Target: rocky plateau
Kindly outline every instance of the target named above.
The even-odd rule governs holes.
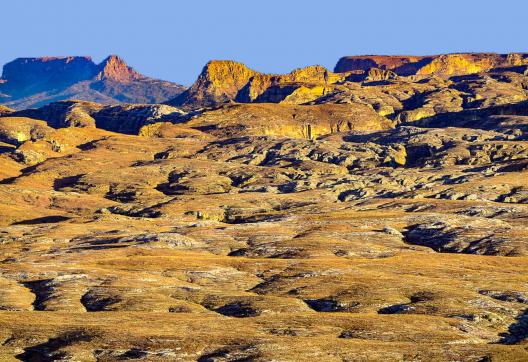
[[[189,89],[146,78],[112,57],[99,66],[85,58],[47,58],[43,60],[19,60],[5,68],[0,93],[11,95],[0,110],[0,361],[444,361],[528,361],[528,54],[452,54],[420,57],[370,56],[343,57],[332,71],[315,65],[283,74],[263,74],[234,61],[210,61]],[[103,98],[77,97],[80,83]]]

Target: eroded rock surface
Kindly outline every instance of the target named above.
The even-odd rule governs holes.
[[[425,61],[396,59],[391,71],[373,71],[361,80],[346,72],[340,80],[316,67],[290,74],[299,103],[284,101],[285,78],[264,77],[237,64],[221,64],[216,84],[208,84],[202,100],[230,98],[234,103],[199,109],[186,104],[185,110],[167,105],[131,105],[109,106],[88,102],[59,102],[37,109],[5,114],[0,120],[0,359],[110,361],[120,360],[187,361],[349,360],[516,361],[527,360],[528,250],[528,159],[527,132],[524,73],[494,69],[471,76],[410,78],[393,70]],[[327,91],[305,104],[300,86],[313,79],[328,83]],[[257,90],[265,89],[251,101],[236,98]],[[274,84],[259,88],[257,79]],[[265,95],[267,103],[256,101]]]

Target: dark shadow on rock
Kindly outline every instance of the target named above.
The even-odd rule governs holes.
[[[45,310],[44,302],[48,300],[52,293],[52,289],[51,285],[52,279],[46,279],[44,280],[39,280],[27,282],[23,283],[24,286],[31,290],[31,292],[35,295],[35,299],[33,303],[34,310],[41,311]]]
[[[84,175],[85,174],[80,174],[78,175],[70,176],[57,179],[54,180],[54,184],[53,187],[55,191],[58,191],[63,188],[75,186]]]
[[[319,299],[305,299],[304,302],[312,309],[318,312],[337,312],[347,310],[344,305],[338,301],[330,298],[323,298]]]
[[[411,312],[415,310],[415,307],[412,306],[407,304],[395,304],[397,305],[393,305],[379,309],[378,312],[380,314],[396,314],[407,313]]]
[[[69,220],[72,218],[58,215],[51,215],[53,216],[48,216],[31,219],[21,221],[13,223],[12,225],[33,225],[38,224],[53,223],[57,223]]]
[[[519,343],[527,339],[528,339],[528,309],[526,309],[516,318],[516,322],[510,325],[507,332],[500,334],[501,338],[499,343],[504,344],[514,344]]]
[[[147,352],[137,348],[132,348],[121,355],[120,354],[119,359],[126,360],[133,360],[142,359],[146,357],[147,356]]]
[[[111,306],[121,301],[121,298],[118,296],[101,296],[94,292],[90,291],[86,293],[81,297],[81,304],[86,308],[87,312],[95,312],[106,311]]]
[[[0,180],[0,184],[11,184],[18,178],[16,177],[10,177],[6,178],[2,180]]]
[[[216,309],[215,310],[216,312],[225,316],[240,318],[242,318],[258,316],[260,313],[255,309],[248,304],[243,302],[233,302],[235,303],[230,303]]]
[[[67,332],[55,338],[51,338],[46,342],[33,346],[25,348],[23,353],[22,353],[14,357],[25,362],[42,362],[62,360],[66,360],[68,357],[65,353],[60,351],[60,349],[78,342],[90,342],[94,337],[83,331],[70,331],[72,332]]]
[[[198,358],[197,362],[212,362],[221,361],[244,362],[248,362],[253,361],[259,358],[260,354],[255,346],[247,345],[234,345],[218,349],[210,353],[208,353]]]
[[[0,145],[0,154],[5,153],[7,153],[11,152],[16,149],[16,147],[11,145]]]

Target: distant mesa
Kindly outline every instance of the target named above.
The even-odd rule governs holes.
[[[420,67],[432,61],[433,57],[417,56],[347,56],[340,59],[335,67],[334,72],[339,73],[354,71],[364,71],[366,72],[373,68],[391,70],[399,75],[404,76],[415,74]]]
[[[400,76],[423,75],[430,75],[447,76],[469,74],[488,71],[494,68],[524,65],[528,65],[528,54],[524,53],[497,54],[493,53],[455,53],[429,56],[347,56],[340,59],[335,68],[336,73],[355,71],[368,71],[372,68],[376,68],[393,71]]]
[[[60,57],[19,58],[5,65],[0,80],[0,103],[16,109],[21,109],[41,106],[51,102],[69,99],[77,99],[98,102],[106,104],[131,103],[160,103],[172,98],[183,91],[186,87],[173,83],[150,78],[139,73],[127,65],[124,60],[115,55],[111,55],[98,65],[89,57],[82,56]]]

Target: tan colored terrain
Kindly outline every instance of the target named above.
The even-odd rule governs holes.
[[[516,68],[449,77],[425,76],[413,78],[370,69],[360,81],[355,73],[331,73],[316,67],[282,76],[261,76],[233,61],[201,79],[187,92],[184,110],[170,105],[109,105],[78,101],[57,102],[41,108],[0,114],[0,361],[49,361],[521,361],[528,360],[528,111],[526,106],[528,78]],[[310,92],[310,101],[239,99],[240,90],[262,77],[276,86],[293,85],[293,94],[324,85],[324,93]]]

